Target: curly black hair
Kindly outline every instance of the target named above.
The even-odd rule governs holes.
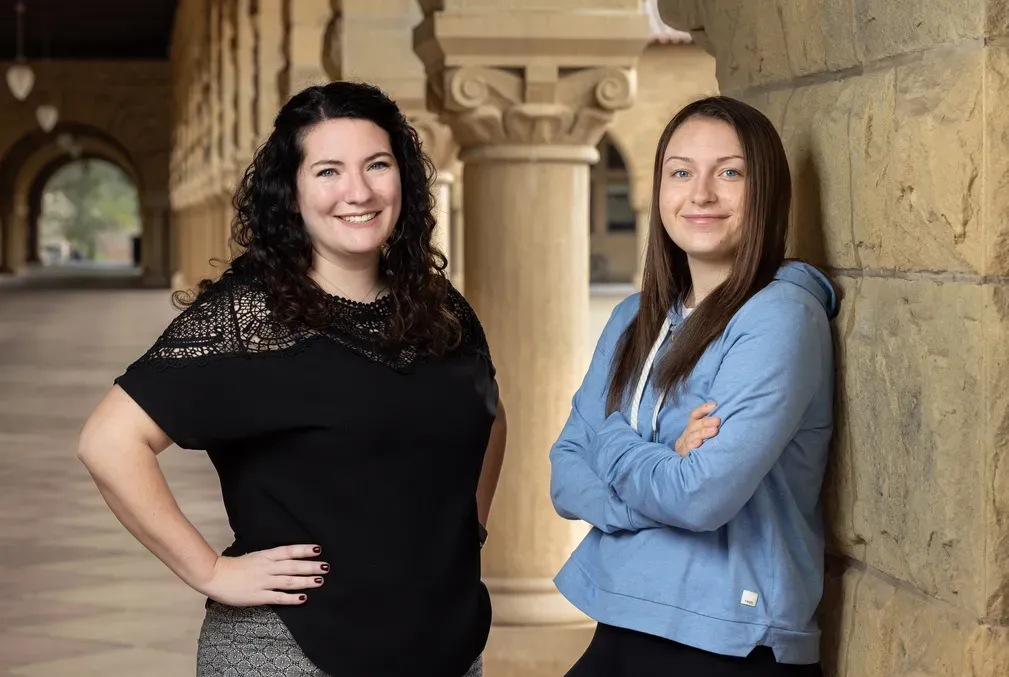
[[[400,218],[381,254],[380,266],[387,279],[393,309],[385,338],[386,344],[413,344],[423,353],[440,354],[457,346],[461,336],[459,321],[447,308],[446,256],[431,242],[436,225],[432,192],[435,168],[422,150],[420,138],[393,100],[376,87],[362,83],[341,81],[307,88],[292,97],[276,116],[271,135],[255,154],[238,187],[233,201],[235,211],[231,239],[240,251],[223,273],[254,279],[265,285],[275,318],[290,326],[321,328],[331,321],[334,301],[308,276],[313,262],[313,246],[301,215],[292,208],[297,199],[297,173],[305,157],[303,141],[310,128],[324,121],[345,118],[371,121],[386,132],[400,171],[402,202]],[[184,306],[196,299],[177,297],[177,303]],[[206,289],[210,280],[201,281],[199,291]]]

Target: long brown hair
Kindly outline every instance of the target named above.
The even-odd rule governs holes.
[[[682,304],[691,288],[691,279],[686,254],[667,234],[660,215],[659,201],[664,153],[674,132],[688,120],[698,117],[722,121],[734,128],[743,149],[745,168],[745,197],[743,205],[740,242],[733,261],[730,276],[699,303],[664,357],[656,366],[656,387],[674,397],[708,346],[720,336],[733,316],[750,297],[771,282],[784,260],[791,198],[791,179],[786,155],[779,136],[770,121],[760,112],[747,104],[727,97],[717,96],[699,100],[684,107],[668,123],[659,140],[655,156],[648,242],[638,313],[619,339],[611,366],[606,408],[609,413],[620,409],[632,384],[640,373],[669,309],[675,304]]]

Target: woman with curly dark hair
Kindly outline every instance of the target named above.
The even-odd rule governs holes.
[[[303,90],[284,106],[236,192],[233,240],[242,250],[217,282],[203,281],[195,298],[176,298],[185,308],[147,353],[127,369],[84,426],[77,451],[113,512],[133,535],[189,585],[209,598],[198,649],[197,676],[351,677],[411,675],[478,676],[490,621],[489,597],[480,580],[479,550],[504,451],[505,421],[486,340],[474,312],[444,276],[445,258],[433,245],[432,168],[415,133],[394,103],[371,85],[339,82]],[[182,513],[165,482],[156,456],[173,442],[184,449],[205,449],[218,472],[235,542],[219,556]]]

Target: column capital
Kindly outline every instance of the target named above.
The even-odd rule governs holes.
[[[407,110],[406,114],[410,123],[416,130],[421,139],[424,152],[430,157],[440,176],[448,171],[458,151],[451,128],[439,120],[438,115],[428,110],[416,111]]]
[[[636,93],[636,72],[630,68],[607,67],[563,69],[553,66],[539,66],[522,69],[465,66],[445,69],[440,78],[429,83],[433,103],[443,119],[453,130],[468,162],[490,154],[499,159],[550,159],[594,162],[597,155],[595,149],[616,111],[632,106]],[[512,148],[490,150],[489,146],[506,146]]]
[[[594,0],[591,9],[566,9],[554,2],[522,2],[503,8],[496,3],[419,2],[426,18],[414,29],[414,49],[424,63],[428,77],[428,107],[437,112],[452,129],[463,152],[460,158],[469,163],[485,159],[531,161],[537,160],[591,162],[597,159],[595,147],[616,111],[632,106],[636,93],[636,62],[649,37],[648,19],[638,3],[625,0]]]

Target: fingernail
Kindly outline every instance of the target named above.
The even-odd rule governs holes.
[[[330,570],[330,566],[327,564],[321,564],[320,567],[322,571],[326,572]]]
[[[321,547],[316,546],[314,547],[313,548],[313,552],[317,554],[321,553]]]
[[[316,577],[314,580],[316,584],[322,584],[323,582],[323,578],[319,577]]]
[[[303,595],[299,595],[299,601],[304,601],[307,599],[306,595],[302,594]]]

